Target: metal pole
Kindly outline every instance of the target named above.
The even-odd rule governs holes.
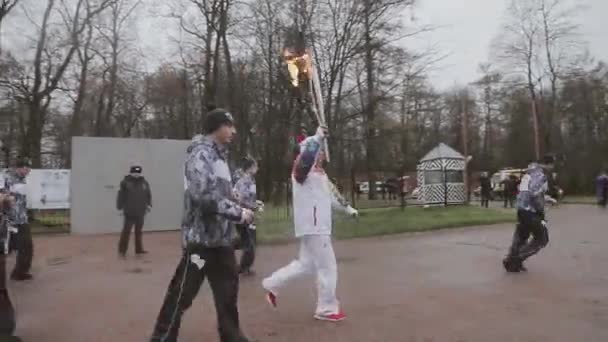
[[[444,186],[444,206],[447,207],[448,203],[448,193],[447,186],[446,169],[445,162],[446,161],[442,160],[442,174]]]
[[[462,135],[463,151],[466,159],[468,155],[468,118],[467,101],[468,93],[465,88],[462,94],[461,102],[462,118]],[[465,188],[465,200],[467,204],[470,202],[469,182],[468,171],[468,164],[465,158],[464,172],[463,177]]]

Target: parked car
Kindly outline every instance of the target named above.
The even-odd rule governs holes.
[[[491,180],[492,194],[492,198],[499,199],[503,199],[504,186],[503,181],[509,177],[514,176],[518,182],[521,177],[521,175],[525,173],[525,169],[507,168],[503,168],[492,175]]]

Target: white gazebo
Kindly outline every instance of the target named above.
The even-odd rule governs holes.
[[[461,154],[445,144],[441,143],[424,156],[420,161],[417,167],[418,186],[420,190],[419,200],[425,204],[432,205],[462,204],[466,202],[466,194],[464,176],[466,158]]]

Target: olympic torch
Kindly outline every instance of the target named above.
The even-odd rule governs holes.
[[[318,71],[314,69],[312,64],[313,58],[312,52],[308,48],[300,52],[286,47],[283,51],[283,57],[287,66],[290,79],[290,84],[306,98],[307,98],[311,109],[319,125],[327,128],[324,111],[324,107]],[[329,163],[329,153],[328,144],[326,138],[325,145],[326,158]]]

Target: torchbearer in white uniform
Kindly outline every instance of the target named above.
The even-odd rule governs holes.
[[[327,133],[325,128],[319,127],[315,135],[307,138],[300,145],[300,154],[295,161],[292,173],[293,204],[295,231],[295,235],[300,244],[298,257],[288,265],[276,271],[261,283],[267,292],[266,296],[269,303],[276,308],[279,289],[291,280],[304,275],[316,275],[318,290],[318,301],[314,316],[316,319],[337,322],[346,318],[336,297],[337,273],[337,264],[331,241],[332,225],[332,207],[345,211],[349,215],[354,217],[358,215],[357,210],[353,209],[339,193],[329,179],[323,168],[323,162],[325,158],[324,144]]]

